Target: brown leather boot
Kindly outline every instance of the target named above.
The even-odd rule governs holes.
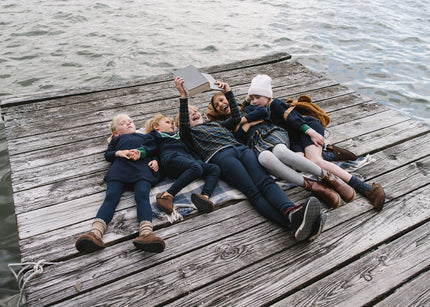
[[[349,203],[353,201],[356,195],[356,193],[354,189],[346,183],[343,180],[327,171],[323,171],[324,175],[321,179],[337,192],[338,192],[340,196],[344,201]]]
[[[334,209],[338,208],[341,202],[341,199],[338,193],[332,190],[331,188],[320,182],[309,178],[304,178],[306,184],[305,189],[311,191],[318,198],[329,207]]]
[[[158,205],[166,212],[169,214],[172,214],[173,212],[173,196],[169,194],[170,195],[164,195],[163,197],[163,193],[158,193],[156,196],[156,200]]]
[[[363,193],[366,198],[370,201],[376,211],[381,211],[385,202],[385,195],[384,191],[380,185],[381,184],[376,183],[372,183],[372,189],[367,190]]]
[[[333,145],[327,145],[326,148],[327,151],[330,151],[336,154],[337,156],[337,161],[355,161],[358,157],[353,153],[352,152]]]
[[[133,243],[137,249],[144,251],[156,253],[160,253],[164,251],[165,245],[165,243],[163,239],[158,237],[152,232],[151,233],[139,236],[133,240]]]
[[[88,232],[90,233],[81,236],[76,240],[75,247],[76,247],[78,251],[88,253],[103,249],[105,248],[105,245],[103,241],[95,236],[95,234],[91,232]]]

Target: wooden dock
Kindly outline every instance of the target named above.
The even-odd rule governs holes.
[[[324,232],[313,243],[297,243],[289,232],[261,217],[246,200],[218,206],[214,212],[200,215],[194,214],[176,224],[154,219],[155,233],[165,239],[167,246],[163,253],[151,254],[136,250],[131,241],[137,234],[137,220],[132,196],[124,196],[104,237],[107,249],[87,255],[79,254],[74,247],[75,238],[87,232],[104,197],[105,187],[103,177],[109,165],[103,158],[110,120],[118,113],[128,113],[139,126],[158,112],[175,117],[179,106],[177,91],[174,86],[172,73],[118,84],[6,97],[1,98],[1,111],[4,119],[11,165],[14,200],[22,262],[45,260],[56,264],[44,266],[44,272],[29,282],[25,292],[28,306],[270,306],[359,306],[366,305],[389,306],[430,306],[430,133],[430,126],[415,121],[291,60],[288,54],[282,53],[203,69],[218,79],[229,83],[239,102],[245,97],[251,78],[258,73],[266,73],[273,77],[274,97],[295,99],[302,94],[307,94],[330,114],[332,121],[328,127],[330,143],[349,149],[361,156],[370,154],[374,161],[353,173],[370,183],[379,182],[385,188],[387,200],[384,209],[378,214],[362,196],[335,210],[329,210]],[[190,99],[190,103],[205,110],[212,92],[206,92]],[[301,202],[311,194],[302,189],[294,188],[286,192],[294,202]]]

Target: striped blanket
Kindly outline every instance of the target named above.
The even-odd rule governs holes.
[[[154,218],[165,219],[172,223],[181,220],[192,212],[196,208],[191,201],[191,193],[200,193],[204,183],[204,181],[200,179],[193,182],[184,188],[175,196],[173,204],[174,208],[174,212],[170,215],[160,210],[156,202],[156,195],[165,191],[173,184],[174,180],[167,178],[151,189],[150,200]],[[220,179],[218,184],[211,197],[211,199],[217,206],[232,200],[242,200],[246,199],[245,195],[230,186]],[[374,160],[368,155],[365,157],[359,157],[356,161],[346,162],[334,162],[347,171],[352,172],[367,164],[372,163]],[[276,183],[285,191],[296,186],[295,184],[286,182],[285,180],[276,180]]]

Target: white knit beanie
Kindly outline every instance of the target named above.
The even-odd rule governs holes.
[[[266,97],[271,98],[273,98],[273,95],[271,83],[272,80],[270,76],[266,75],[257,75],[252,79],[251,84],[248,90],[248,96],[251,95],[257,95]]]

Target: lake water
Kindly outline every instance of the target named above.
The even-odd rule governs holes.
[[[361,1],[322,1],[302,0],[240,1],[236,0],[196,1],[184,0],[179,2],[160,0],[155,1],[124,0],[76,1],[56,0],[29,0],[23,1],[1,0],[0,5],[0,96],[100,84],[170,72],[189,64],[202,67],[253,58],[281,51],[290,53],[295,60],[355,90],[420,121],[430,124],[430,35],[429,0],[378,0],[365,3]],[[0,226],[2,237],[0,248],[0,305],[10,305],[18,292],[15,280],[6,264],[20,261],[11,191],[10,172],[3,123],[0,123]]]

